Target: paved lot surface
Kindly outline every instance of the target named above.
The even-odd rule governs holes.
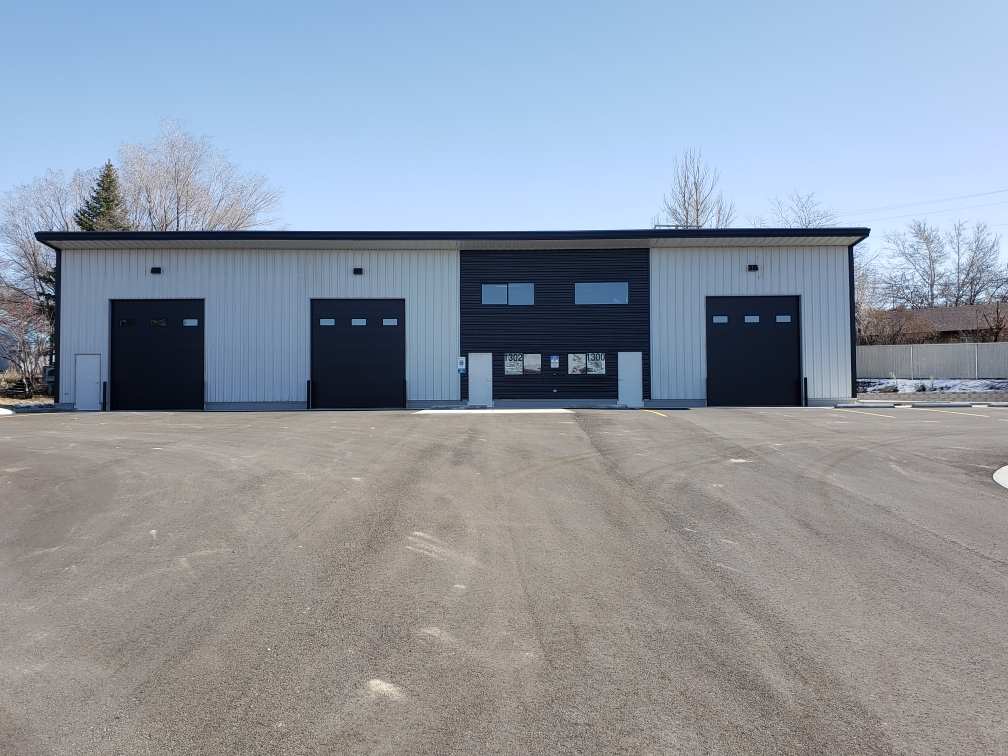
[[[720,410],[498,414],[327,413],[267,414],[74,414],[0,417],[0,752],[21,754],[246,753],[1008,753],[1008,493],[990,478],[1008,459],[1008,409],[908,410]]]

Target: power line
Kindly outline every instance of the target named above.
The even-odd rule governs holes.
[[[1008,192],[1008,189],[982,193],[935,200],[880,207],[878,208],[840,213],[836,213],[837,217],[842,217],[869,213],[880,212],[924,205],[955,201],[972,198]]]
[[[867,219],[863,222],[870,223],[886,220],[907,218],[939,213],[954,212],[962,210],[979,208],[999,205],[1008,204],[1008,200],[998,202],[953,208],[942,210],[927,211],[923,213],[912,213],[907,215],[893,216],[878,218]]]

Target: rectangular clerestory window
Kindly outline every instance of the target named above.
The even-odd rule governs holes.
[[[481,301],[483,305],[510,305],[529,306],[534,305],[534,283],[509,283],[507,284],[482,284],[482,297]]]
[[[628,305],[628,282],[591,282],[589,283],[575,283],[575,305]]]

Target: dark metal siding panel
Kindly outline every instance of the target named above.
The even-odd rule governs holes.
[[[617,399],[618,351],[642,351],[643,396],[650,399],[649,310],[649,249],[460,253],[461,353],[493,352],[493,390],[495,399]],[[629,285],[629,304],[574,306],[574,282],[626,281]],[[481,305],[482,283],[525,283],[535,283],[535,302],[534,306]],[[591,352],[606,352],[606,375],[567,375],[567,354]],[[504,376],[504,353],[541,353],[543,365],[542,375]],[[560,369],[549,370],[549,356],[560,356]],[[462,376],[461,387],[463,401],[468,398],[467,374]]]

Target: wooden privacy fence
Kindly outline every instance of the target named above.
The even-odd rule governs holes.
[[[894,376],[901,379],[1008,379],[1008,342],[974,343],[862,346],[857,346],[857,378],[874,378],[885,379]]]

